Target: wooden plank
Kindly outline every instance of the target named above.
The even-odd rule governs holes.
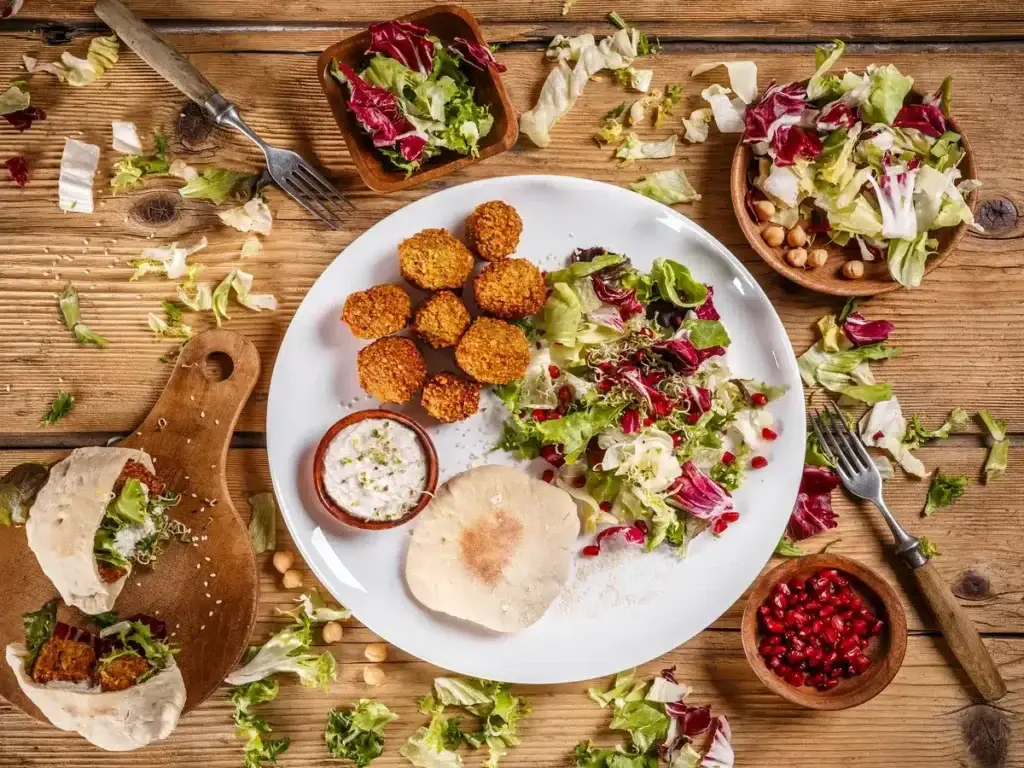
[[[751,0],[725,5],[709,0],[697,0],[683,4],[644,4],[618,8],[630,21],[666,38],[695,39],[805,40],[810,39],[909,39],[917,37],[936,39],[1018,37],[1024,29],[1024,14],[1016,4],[986,0],[971,7],[968,19],[957,0],[934,0],[926,4],[902,3],[895,0],[874,0],[809,7],[798,0],[785,0],[768,5]],[[344,3],[324,3],[317,0],[290,0],[284,3],[248,3],[243,0],[222,0],[216,3],[162,2],[158,0],[136,0],[127,4],[139,15],[149,19],[311,23],[355,26],[402,15],[424,7],[418,0],[396,0],[384,8],[367,0]],[[554,32],[601,25],[612,5],[596,0],[578,0],[566,16],[561,15],[563,0],[551,0],[511,3],[495,0],[467,0],[463,4],[487,26],[512,24],[521,29],[519,35],[542,37]],[[73,0],[31,0],[18,19],[69,23],[96,23],[90,4]]]
[[[46,433],[129,431],[148,412],[165,381],[168,368],[158,360],[171,346],[153,338],[145,316],[173,294],[173,284],[155,278],[129,283],[130,262],[147,245],[209,236],[211,245],[197,257],[207,266],[203,279],[219,280],[237,260],[242,235],[221,225],[209,204],[177,200],[172,180],[152,182],[141,191],[114,197],[99,189],[115,158],[109,147],[111,119],[133,119],[142,131],[172,128],[184,99],[128,52],[99,85],[78,89],[59,86],[45,73],[32,78],[36,101],[50,118],[22,135],[0,125],[0,158],[25,153],[33,169],[28,189],[0,184],[0,414],[5,433],[38,433],[38,422],[59,387],[73,388],[80,401],[70,417]],[[212,80],[239,104],[254,128],[269,140],[317,156],[351,196],[357,210],[338,233],[323,231],[289,200],[272,191],[270,199],[277,221],[262,254],[241,265],[255,274],[257,290],[274,292],[282,303],[278,312],[257,314],[235,309],[228,326],[253,338],[263,357],[264,374],[238,426],[241,431],[263,431],[268,382],[275,354],[291,315],[318,274],[359,233],[399,207],[445,186],[501,175],[556,172],[621,184],[669,164],[652,162],[620,170],[589,138],[603,112],[629,96],[611,83],[594,81],[574,110],[555,128],[553,146],[541,151],[524,139],[511,151],[435,184],[384,198],[363,190],[325,103],[313,87],[313,55],[244,52],[244,38],[259,52],[273,44],[273,34],[231,37],[232,53],[219,52],[210,36],[174,36]],[[986,407],[1007,418],[1024,407],[1024,394],[1011,372],[1024,368],[1024,250],[1012,227],[992,237],[969,236],[956,254],[917,291],[898,291],[870,302],[868,315],[893,319],[902,356],[876,368],[893,385],[907,410],[937,424],[953,406]],[[955,108],[973,141],[986,196],[1001,195],[1024,206],[1024,153],[1011,121],[992,121],[992,109],[1008,111],[1024,99],[1016,48],[982,46],[952,53],[902,48],[884,54],[929,90],[948,72],[956,72]],[[706,144],[683,147],[682,162],[704,200],[681,209],[732,249],[756,275],[777,308],[798,352],[812,341],[814,320],[841,303],[791,287],[763,264],[741,238],[728,202],[727,175],[734,138],[714,134]],[[64,137],[70,134],[103,146],[96,215],[61,214],[56,207],[56,181]],[[106,351],[77,347],[60,324],[54,294],[69,278],[81,289],[84,319],[112,341]],[[187,152],[174,137],[171,150],[191,162],[257,168],[260,157],[241,137],[216,131],[196,153]],[[509,68],[505,79],[518,110],[530,107],[548,68],[539,52],[509,51],[500,55]],[[686,110],[696,107],[709,75],[692,84],[687,73],[704,57],[693,53],[665,53],[655,61],[656,83],[683,82]],[[810,68],[809,48],[797,52],[757,54],[762,80],[806,77]],[[133,207],[163,190],[178,204],[178,215],[170,224],[149,227],[132,216]],[[20,54],[41,52],[30,35],[0,36],[10,54],[0,61],[0,83],[17,78]],[[859,69],[877,57],[859,53],[845,63]]]
[[[1024,466],[1016,452],[1010,457],[1008,474],[988,487],[973,480],[965,495],[951,508],[941,510],[925,520],[920,517],[927,488],[923,482],[899,476],[885,485],[886,500],[896,516],[912,533],[929,536],[943,554],[934,563],[958,594],[983,633],[1017,633],[1024,624],[1024,605],[1019,598],[1024,591],[1024,553],[1018,533],[1024,526],[1024,511],[1016,501],[1024,492]],[[858,559],[890,581],[904,598],[910,628],[915,631],[934,630],[934,621],[916,595],[912,580],[887,554],[883,543],[891,540],[876,510],[856,504],[839,491],[833,495],[840,526],[802,544],[808,552],[818,551],[825,543],[839,539],[829,550]],[[248,497],[271,487],[265,450],[237,449],[229,452],[227,478],[233,501],[241,514],[249,514]],[[964,474],[976,478],[985,459],[984,448],[944,447],[924,448],[918,454],[930,470],[940,466],[946,474]],[[262,607],[257,632],[269,631],[279,621],[274,609],[288,607],[293,594],[279,588],[277,575],[269,565],[270,554],[260,557]],[[54,461],[67,452],[51,451],[0,451],[0,474],[23,461]],[[717,629],[737,630],[745,601],[743,597],[713,626]],[[284,522],[278,524],[279,549],[292,548]],[[315,577],[303,566],[306,586],[315,584]],[[756,510],[745,510],[743,514],[756,514]],[[781,561],[775,558],[766,569]]]

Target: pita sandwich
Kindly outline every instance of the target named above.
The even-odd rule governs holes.
[[[164,485],[156,479],[151,458],[143,451],[121,448],[88,447],[75,450],[65,459],[52,467],[48,480],[37,496],[26,523],[27,540],[43,571],[57,589],[65,603],[92,615],[111,611],[130,573],[137,546],[154,535],[166,522],[163,508],[156,504],[157,496],[150,487],[161,493]],[[108,516],[108,509],[122,513],[113,523]],[[106,553],[100,554],[104,540]],[[101,527],[106,529],[98,539]]]
[[[505,633],[519,632],[537,622],[559,595],[570,576],[573,550],[580,527],[575,503],[566,492],[510,467],[488,466],[470,470],[448,480],[418,519],[418,524],[412,536],[406,560],[406,579],[411,592],[424,606]]]

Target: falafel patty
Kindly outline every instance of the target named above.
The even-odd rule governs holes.
[[[485,312],[507,320],[516,320],[536,314],[544,305],[547,295],[547,289],[543,275],[538,268],[526,259],[506,259],[486,265],[477,277],[474,284],[474,294],[479,307]]]
[[[150,671],[151,665],[147,659],[137,655],[126,655],[100,665],[97,672],[97,679],[103,691],[122,691],[134,686],[141,677]]]
[[[466,234],[470,247],[483,259],[494,262],[505,258],[514,252],[518,246],[523,227],[521,218],[515,209],[502,201],[496,200],[483,203],[475,209],[466,220]]]
[[[400,272],[405,280],[422,289],[434,291],[444,289],[456,289],[462,286],[472,272],[474,261],[472,255],[465,245],[444,229],[430,227],[403,241],[398,247]]]
[[[469,312],[461,300],[454,294],[448,291],[441,291],[429,297],[415,312],[413,330],[433,348],[443,348],[455,346],[470,324]]]
[[[97,654],[91,644],[64,637],[51,636],[42,646],[31,670],[31,677],[37,684],[44,685],[53,681],[81,683],[90,681]]]
[[[476,413],[479,407],[481,385],[475,382],[451,372],[443,372],[430,376],[424,386],[421,398],[421,402],[427,413],[442,422],[451,423],[464,420]]]
[[[523,377],[530,360],[529,344],[523,330],[504,321],[485,317],[481,317],[475,320],[458,344],[455,354],[458,365],[468,374],[478,381],[491,384],[503,384]]]
[[[354,336],[365,339],[372,339],[387,336],[404,328],[408,322],[411,312],[411,298],[399,285],[385,284],[350,294],[345,302],[341,318],[350,328]]]
[[[372,343],[358,352],[357,365],[359,382],[362,389],[383,403],[406,403],[422,385],[426,377],[426,365],[422,355],[413,341],[405,337],[387,336]]]

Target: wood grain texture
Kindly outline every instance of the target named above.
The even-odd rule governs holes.
[[[128,431],[147,413],[166,379],[167,367],[158,360],[171,346],[154,338],[145,317],[174,292],[171,282],[150,278],[131,283],[129,262],[147,245],[210,237],[210,247],[193,257],[207,266],[201,279],[218,281],[236,264],[255,274],[257,292],[275,292],[281,303],[278,312],[256,314],[234,307],[229,326],[254,340],[264,362],[263,375],[238,425],[243,431],[263,431],[268,383],[275,354],[292,313],[322,269],[362,231],[394,210],[437,189],[476,179],[518,173],[561,173],[623,184],[669,163],[647,162],[622,170],[589,139],[602,113],[630,96],[609,82],[593,81],[573,111],[554,129],[552,146],[541,151],[522,138],[513,150],[426,186],[382,197],[362,189],[325,101],[315,89],[315,55],[272,53],[275,34],[226,35],[225,53],[216,35],[171,35],[169,39],[187,53],[265,139],[320,159],[358,209],[338,233],[324,231],[291,201],[272,190],[269,197],[276,223],[262,254],[243,263],[237,258],[243,235],[220,224],[212,205],[176,198],[174,180],[155,180],[140,190],[113,197],[102,187],[115,158],[109,147],[111,119],[134,120],[143,134],[154,128],[172,129],[185,99],[129,51],[98,85],[78,89],[58,86],[47,74],[33,76],[34,101],[50,113],[47,120],[21,135],[0,124],[0,158],[25,153],[32,168],[28,189],[0,184],[0,421],[6,433],[39,433],[38,422],[59,387],[74,389],[79,401],[69,417],[46,433]],[[1012,373],[1024,367],[1024,230],[1012,227],[987,237],[969,235],[950,259],[915,291],[898,291],[867,304],[867,315],[893,319],[902,356],[875,367],[882,379],[892,382],[906,410],[937,424],[953,406],[986,407],[1010,422],[1024,404],[1024,391]],[[883,56],[915,76],[922,90],[935,87],[946,72],[956,72],[955,111],[974,143],[984,200],[997,195],[1024,206],[1024,153],[1012,121],[991,121],[992,110],[1010,110],[1024,100],[1024,82],[1019,76],[1020,47],[999,45],[944,52],[900,48]],[[769,269],[746,244],[729,206],[728,174],[734,139],[714,134],[706,144],[682,147],[681,163],[704,199],[681,209],[734,251],[754,273],[773,301],[798,352],[811,344],[814,320],[841,303],[795,287]],[[61,214],[56,207],[56,178],[65,135],[99,144],[103,148],[96,215]],[[255,169],[261,157],[243,137],[216,131],[191,153],[172,135],[172,152],[192,163]],[[509,51],[498,54],[509,70],[504,79],[517,110],[530,107],[548,68],[539,52]],[[112,341],[106,350],[77,347],[61,324],[54,295],[69,278],[80,288],[85,322]],[[699,105],[699,91],[713,76],[691,81],[688,74],[704,55],[672,52],[655,59],[656,83],[683,82],[686,112]],[[812,62],[809,47],[796,53],[756,53],[763,81],[805,77]],[[27,34],[1,35],[0,42],[11,53],[0,60],[0,83],[17,78],[21,53],[56,55]],[[173,201],[176,218],[164,225],[146,225],[137,215],[137,206],[162,195]],[[845,63],[863,68],[875,57],[857,53]],[[309,33],[311,49],[327,43],[321,33]],[[736,57],[756,54],[738,45]],[[68,46],[80,55],[85,41]]]
[[[818,5],[810,15],[807,4],[798,0],[782,0],[768,4],[750,0],[727,4],[704,0],[682,3],[650,3],[619,6],[598,0],[577,0],[566,17],[562,15],[563,0],[533,0],[512,3],[505,0],[465,0],[462,4],[487,25],[514,24],[523,26],[522,34],[552,36],[552,29],[601,24],[614,6],[633,23],[642,24],[647,31],[664,36],[688,39],[829,39],[839,36],[849,39],[909,38],[956,39],[965,36],[987,39],[1019,35],[1024,28],[1024,14],[1018,4],[988,0],[972,5],[969,16],[955,0],[933,0],[926,4],[884,0]],[[242,0],[223,0],[199,4],[186,0],[132,0],[127,4],[135,13],[146,18],[182,21],[197,20],[307,23],[357,25],[397,17],[424,7],[418,0],[397,0],[384,7],[369,0],[345,2],[318,0],[288,0],[276,3],[253,3]],[[90,3],[79,0],[32,0],[17,18],[75,23],[95,22]]]

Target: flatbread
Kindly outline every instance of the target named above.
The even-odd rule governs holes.
[[[68,457],[52,467],[48,482],[40,491],[30,511],[26,526],[27,541],[42,569],[66,603],[92,615],[111,611],[131,571],[110,585],[100,579],[94,556],[94,540],[111,496],[112,489],[126,462],[131,459],[142,464],[150,471],[155,471],[150,457],[142,451],[122,448],[87,447],[74,450]]]
[[[411,592],[424,606],[505,633],[519,632],[537,622],[561,592],[570,575],[573,548],[580,529],[575,503],[566,492],[510,467],[488,466],[470,470],[448,480],[418,519],[418,524],[412,536],[406,560],[406,579]]]
[[[22,643],[7,645],[6,659],[26,696],[37,706],[53,725],[62,730],[77,732],[93,744],[108,751],[131,751],[169,736],[175,728],[186,699],[186,690],[181,673],[172,657],[167,668],[145,682],[121,691],[88,690],[36,684],[24,668],[28,650]]]

